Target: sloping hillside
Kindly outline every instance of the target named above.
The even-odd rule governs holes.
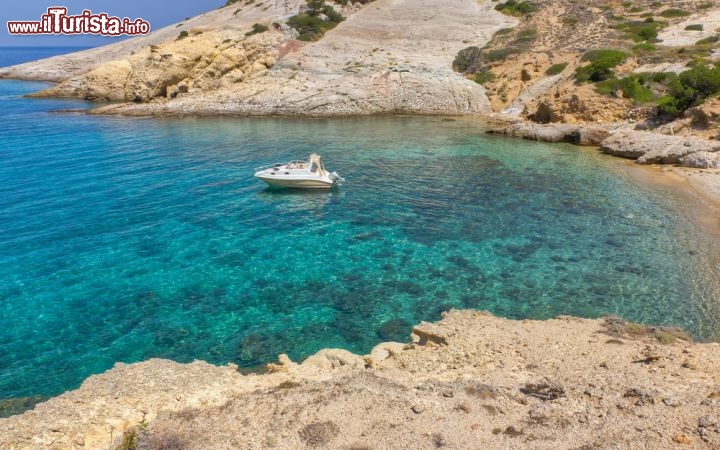
[[[526,118],[540,123],[611,124],[619,122],[637,124],[644,129],[656,129],[661,132],[713,138],[720,136],[720,112],[713,97],[720,93],[720,5],[700,0],[680,0],[669,2],[656,2],[649,0],[598,2],[578,2],[567,0],[536,0],[529,11],[518,15],[521,21],[518,27],[499,31],[461,70],[475,78],[487,88],[493,110],[507,115]],[[505,13],[512,14],[517,10],[505,8]],[[677,76],[686,70],[690,74]]]

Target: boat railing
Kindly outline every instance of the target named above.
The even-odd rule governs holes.
[[[279,163],[277,164],[269,165],[257,167],[253,170],[256,172],[258,172],[273,168],[278,168],[284,165],[284,164]]]

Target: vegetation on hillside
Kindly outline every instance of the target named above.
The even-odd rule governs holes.
[[[598,94],[629,100],[632,104],[655,107],[656,118],[672,118],[720,93],[720,62],[713,62],[712,53],[719,51],[720,33],[705,38],[700,33],[696,44],[677,47],[666,46],[658,37],[664,28],[680,23],[687,17],[716,6],[713,2],[697,3],[682,0],[671,5],[651,0],[637,0],[611,3],[598,1],[578,2],[567,0],[540,3],[515,0],[501,1],[495,5],[495,10],[522,18],[518,27],[499,30],[485,47],[469,45],[457,54],[452,68],[481,84],[490,83],[490,95],[504,103],[527,87],[526,83],[538,76],[556,76],[565,72],[570,76],[561,79],[564,85],[574,81],[577,85],[592,83]],[[688,70],[679,74],[671,72],[653,73],[627,73],[631,68],[646,65],[662,65],[668,63],[686,64]],[[549,24],[547,14],[534,14],[541,9],[563,7],[563,16]],[[699,18],[696,22],[683,25],[684,30],[702,32],[706,29]],[[598,20],[596,7],[603,10],[604,20]],[[564,70],[573,64],[575,73]]]
[[[298,40],[305,41],[315,41],[321,38],[325,32],[331,29],[344,20],[343,16],[334,9],[331,5],[327,5],[324,0],[307,0],[307,9],[302,13],[293,16],[288,19],[287,24],[299,32]]]
[[[251,31],[246,33],[245,36],[250,36],[268,31],[269,27],[265,25],[257,23],[254,23],[252,27]]]
[[[534,5],[525,1],[507,0],[507,2],[496,4],[495,9],[503,13],[508,15],[519,16],[523,16],[531,14],[537,11],[539,9]]]
[[[686,71],[678,75],[672,74],[664,74],[669,91],[669,95],[661,99],[658,105],[658,109],[663,113],[672,116],[677,115],[688,108],[696,106],[700,104],[709,97],[720,94],[720,62],[716,62],[712,67],[706,64],[698,64]]]
[[[590,62],[590,64],[577,68],[575,77],[578,82],[584,82],[588,81],[597,82],[603,81],[614,77],[615,73],[612,69],[624,62],[628,56],[625,52],[609,49],[600,49],[598,50],[592,50],[587,52],[582,56],[581,61]]]

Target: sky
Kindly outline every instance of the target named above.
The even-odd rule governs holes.
[[[37,35],[31,36],[9,35],[7,25],[7,21],[40,21],[42,15],[46,13],[49,7],[58,6],[68,7],[68,15],[80,15],[85,8],[95,14],[103,13],[122,18],[127,17],[132,20],[140,18],[150,23],[152,29],[158,29],[184,19],[223,6],[226,0],[176,0],[168,1],[146,0],[3,0],[0,10],[0,46],[66,46],[89,47],[109,44],[122,38],[85,35],[59,36],[53,35]]]

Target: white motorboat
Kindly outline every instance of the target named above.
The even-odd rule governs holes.
[[[314,153],[309,156],[308,161],[292,161],[285,164],[277,164],[273,166],[259,168],[255,169],[254,176],[264,181],[272,186],[279,187],[314,189],[329,189],[345,180],[335,172],[330,172],[325,169],[321,156]]]

